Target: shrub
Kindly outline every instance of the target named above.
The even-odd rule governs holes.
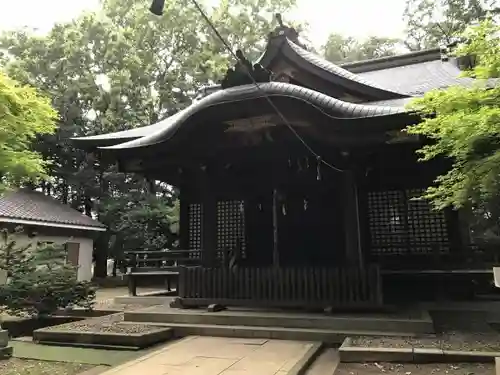
[[[38,316],[50,314],[59,309],[71,306],[77,306],[92,309],[95,298],[95,289],[90,282],[82,282],[77,280],[77,267],[67,263],[65,246],[49,243],[39,243],[35,245],[17,245],[14,236],[3,230],[0,248],[0,267],[7,271],[8,278],[6,285],[0,286],[0,308],[9,315],[34,315]]]

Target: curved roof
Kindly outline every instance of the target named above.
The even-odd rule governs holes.
[[[389,89],[383,85],[379,85],[362,76],[351,72],[315,54],[308,51],[292,40],[285,35],[281,35],[270,40],[264,53],[256,62],[268,69],[274,60],[280,53],[294,64],[308,72],[334,84],[363,95],[374,100],[387,100],[408,97],[408,94]]]
[[[113,137],[113,133],[101,137],[97,136],[77,139],[77,141],[98,145],[105,149],[117,150],[144,147],[160,143],[170,139],[185,124],[191,120],[193,116],[198,115],[206,109],[243,101],[268,97],[272,99],[279,98],[285,98],[290,101],[300,102],[310,106],[332,119],[349,120],[398,115],[406,113],[405,108],[390,106],[378,106],[349,103],[328,96],[319,92],[299,86],[287,83],[273,82],[256,84],[235,87],[215,92],[194,103],[189,107],[166,119],[156,124],[149,126],[145,132],[134,129],[128,133],[121,131],[114,145],[105,147],[101,146]],[[133,134],[136,138],[122,143],[123,139],[131,138]]]
[[[421,96],[432,89],[442,89],[454,86],[470,87],[476,84],[477,80],[463,76],[455,58],[443,59],[439,48],[423,51],[413,52],[400,55],[347,63],[340,66],[333,65],[338,72],[339,67],[344,72],[351,73],[358,81],[362,79],[370,85],[406,95],[406,97],[390,99],[375,99],[365,100],[366,104],[377,105],[402,106],[413,98]],[[269,59],[276,57],[266,52],[260,59],[264,63],[270,64]],[[489,79],[487,85],[499,85],[500,79]],[[220,86],[214,85],[209,88],[211,92],[221,88]],[[315,60],[320,60],[320,58],[306,51],[309,55],[313,55]],[[278,53],[278,47],[273,47],[274,52]],[[345,75],[351,79],[353,77]]]
[[[84,148],[88,145],[91,147],[103,147],[125,142],[146,136],[164,128],[169,123],[173,121],[187,109],[184,109],[175,114],[164,119],[154,124],[135,128],[127,130],[105,134],[73,138],[72,140],[76,146]]]

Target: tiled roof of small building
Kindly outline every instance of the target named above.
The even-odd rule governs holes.
[[[5,192],[0,198],[0,222],[5,222],[17,224],[50,226],[55,227],[62,227],[75,229],[103,231],[107,228],[99,222],[60,202],[55,199],[40,192],[23,189],[19,189]]]

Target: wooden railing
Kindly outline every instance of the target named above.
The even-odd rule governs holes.
[[[297,307],[371,307],[382,305],[381,279],[379,267],[375,265],[369,265],[363,270],[356,268],[313,268],[309,267],[299,268],[240,268],[232,270],[224,268],[180,267],[179,272],[179,296],[185,306],[219,304],[227,306],[234,305]]]
[[[152,272],[170,269],[173,267],[184,266],[196,266],[201,264],[202,258],[201,250],[165,250],[163,251],[125,251],[125,267],[129,268],[131,272]]]

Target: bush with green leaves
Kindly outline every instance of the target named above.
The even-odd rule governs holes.
[[[428,92],[421,98],[414,100],[409,106],[423,115],[424,121],[407,129],[408,133],[419,135],[431,141],[418,151],[422,161],[445,159],[452,162],[452,168],[437,178],[434,185],[428,188],[424,196],[438,209],[450,207],[457,209],[465,208],[464,212],[470,212],[471,234],[477,244],[497,248],[500,243],[500,83],[500,24],[491,17],[476,26],[470,27],[462,37],[463,41],[454,52],[454,56],[473,56],[476,64],[470,69],[465,71],[464,75],[478,79],[475,86],[469,87],[460,86]]]
[[[0,286],[0,309],[9,315],[26,316],[34,316],[47,315],[53,313],[59,309],[74,306],[82,307],[86,309],[92,309],[95,298],[95,289],[90,282],[77,281],[77,267],[66,262],[66,253],[65,246],[51,243],[44,243],[21,245],[16,242],[16,236],[21,232],[10,233],[4,230],[1,234],[0,253],[0,268],[7,270],[7,284]]]

